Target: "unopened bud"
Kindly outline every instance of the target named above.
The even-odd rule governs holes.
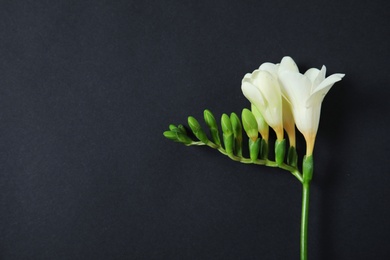
[[[207,144],[209,141],[206,134],[204,132],[201,128],[200,124],[199,123],[194,117],[190,116],[189,118],[188,116],[188,123],[192,131],[197,138],[204,143]]]
[[[251,141],[256,141],[258,137],[258,127],[257,122],[254,116],[251,111],[247,109],[243,109],[242,114],[242,121],[244,129],[246,132],[249,138],[253,140]]]
[[[204,112],[204,119],[206,123],[210,130],[210,133],[214,143],[218,145],[222,144],[221,143],[219,135],[218,127],[214,116],[210,111],[206,109]]]
[[[239,118],[235,113],[231,113],[230,118],[230,119],[232,126],[234,137],[235,142],[234,143],[234,151],[236,155],[241,157],[242,155],[242,126]]]
[[[233,155],[234,137],[232,126],[229,116],[225,114],[223,114],[221,118],[221,123],[223,134],[223,138],[225,149],[228,155]]]

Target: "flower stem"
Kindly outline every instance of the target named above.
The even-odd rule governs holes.
[[[302,187],[303,187],[302,194],[302,210],[301,221],[301,225],[300,256],[300,260],[307,260],[308,245],[307,244],[308,238],[307,240],[308,228],[308,223],[309,203],[310,185],[310,181],[304,181]]]

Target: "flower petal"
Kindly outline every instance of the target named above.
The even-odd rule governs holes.
[[[308,77],[313,84],[319,74],[320,72],[321,71],[316,68],[311,68],[307,70],[304,75]]]
[[[313,88],[315,89],[311,89],[314,91],[317,87],[318,86],[325,80],[326,69],[327,68],[323,65],[320,72],[319,72],[317,77],[316,78],[313,83]]]
[[[292,107],[303,106],[306,102],[310,95],[310,90],[312,84],[308,77],[299,73],[286,71],[279,72],[279,79],[281,83],[281,91],[284,97],[291,103]]]
[[[276,107],[281,107],[281,92],[279,84],[276,78],[272,76],[272,74],[266,71],[260,71],[258,74],[254,85],[260,90],[263,95],[264,99],[266,99],[269,106]]]
[[[281,62],[279,66],[278,72],[281,72],[286,70],[292,72],[299,72],[299,70],[294,60],[290,57],[289,56],[285,56],[281,61]]]
[[[252,84],[243,80],[241,89],[245,97],[254,105],[255,105],[261,112],[262,108],[266,107],[267,103],[259,89]]]
[[[325,96],[328,92],[335,82],[339,81],[343,78],[345,74],[333,74],[325,79],[325,80],[321,82],[321,84],[317,86],[317,87],[311,95],[306,102],[306,107],[310,107],[322,102]]]
[[[277,78],[277,74],[279,65],[268,62],[261,64],[261,67],[260,65],[259,70],[267,71],[267,72],[271,73],[273,77]]]

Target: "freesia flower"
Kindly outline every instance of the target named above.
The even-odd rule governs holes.
[[[280,87],[276,77],[271,73],[265,70],[261,70],[260,68],[251,73],[245,75],[242,81],[242,90],[244,95],[260,112],[263,116],[268,125],[272,127],[276,133],[278,140],[283,140],[283,130],[282,107],[282,99]]]
[[[282,123],[283,127],[286,131],[289,138],[289,142],[290,146],[294,147],[296,146],[295,131],[295,127],[294,120],[290,106],[283,96],[282,97]],[[263,71],[265,71],[269,73],[278,81],[278,74],[279,64],[275,64],[268,62],[262,64],[261,65],[258,70]],[[253,103],[251,100],[252,106],[253,106],[254,101]],[[276,87],[280,89],[280,86]],[[276,83],[279,85],[279,82]],[[268,138],[268,133],[267,136]]]
[[[307,147],[306,154],[308,156],[312,155],[316,136],[319,124],[322,101],[327,93],[335,82],[339,81],[343,78],[345,74],[334,74],[326,78],[325,79],[326,67],[322,66],[321,70],[314,68],[309,69],[303,74],[299,73],[298,69],[294,61],[291,57],[284,57],[281,62],[278,69],[278,77],[281,83],[281,90],[283,95],[290,104],[296,125],[298,129],[305,137]]]

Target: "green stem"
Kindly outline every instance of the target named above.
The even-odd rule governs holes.
[[[245,158],[241,156],[231,155],[229,155],[221,145],[218,145],[210,141],[207,144],[201,141],[197,141],[199,142],[193,142],[186,145],[189,146],[196,145],[201,146],[205,145],[217,150],[231,159],[245,164],[251,164],[264,165],[270,167],[278,167],[287,171],[291,172],[293,176],[294,176],[302,183],[303,183],[303,179],[302,175],[299,170],[295,167],[288,165],[284,163],[280,165],[279,165],[274,161],[273,161],[266,159],[258,159],[254,161],[249,158]]]
[[[303,185],[302,198],[302,208],[301,223],[301,227],[300,248],[300,260],[307,260],[307,252],[308,247],[307,243],[308,239],[307,240],[308,228],[308,223],[309,203],[310,185],[310,181],[304,181],[302,187]]]

